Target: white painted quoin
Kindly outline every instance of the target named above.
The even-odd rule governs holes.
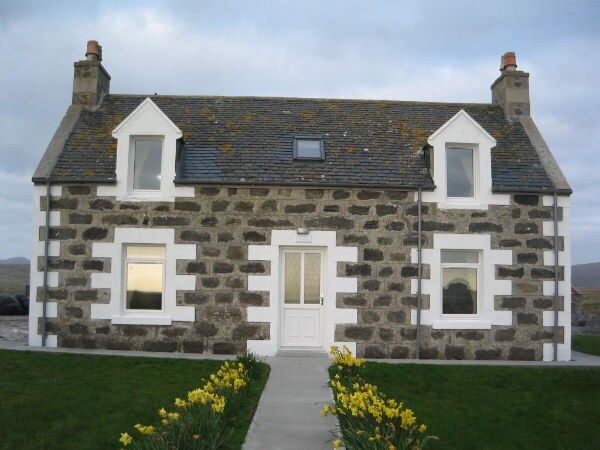
[[[45,241],[40,239],[40,233],[46,222],[46,211],[41,208],[41,201],[47,194],[47,186],[35,185],[33,192],[32,249],[30,272],[29,337],[29,346],[42,346],[42,338],[39,321],[43,314],[43,298],[38,295],[38,289],[43,290],[44,273],[38,265],[38,260],[44,257]],[[58,288],[59,275],[57,271],[48,271],[47,288]],[[60,256],[60,242],[49,240],[48,257],[56,257]],[[57,318],[57,302],[48,301],[46,307],[46,318]],[[60,225],[60,211],[50,211],[49,226],[55,227]],[[57,336],[53,334],[48,334],[45,344],[49,347],[57,347]],[[62,192],[62,186],[51,186],[51,196],[60,196]]]
[[[357,293],[357,278],[337,277],[337,267],[339,262],[357,262],[357,247],[337,247],[336,242],[336,231],[311,231],[306,234],[300,234],[295,230],[272,230],[270,245],[250,245],[248,251],[248,260],[265,260],[271,263],[271,274],[267,276],[248,275],[248,290],[269,292],[269,307],[247,307],[248,322],[266,322],[270,324],[270,340],[248,340],[248,350],[263,355],[274,355],[280,350],[307,350],[327,351],[331,345],[348,345],[353,352],[357,345],[353,342],[335,342],[335,328],[337,324],[357,324],[357,309],[337,308],[336,303],[337,293]],[[303,331],[304,337],[285,341],[281,338],[287,333],[294,333],[285,326],[294,326],[293,321],[286,323],[282,284],[282,254],[288,249],[312,250],[321,252],[323,264],[323,305],[319,312],[321,316],[318,321],[322,329],[316,330],[320,335],[318,339],[310,341],[306,338],[307,330]],[[299,321],[316,323],[314,316]]]

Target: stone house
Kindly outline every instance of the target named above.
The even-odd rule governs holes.
[[[266,356],[282,350],[325,351],[333,344],[346,344],[360,356],[382,358],[570,360],[570,256],[569,217],[571,189],[529,115],[529,74],[517,70],[514,52],[503,55],[499,77],[492,85],[492,103],[477,104],[290,98],[185,96],[111,94],[99,44],[90,40],[84,60],[75,63],[73,99],[34,176],[34,219],[31,284],[30,345],[232,354],[247,349]]]

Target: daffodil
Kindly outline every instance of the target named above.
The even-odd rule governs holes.
[[[121,433],[121,438],[120,436],[119,442],[120,442],[125,446],[129,445],[133,440],[133,439],[126,431],[125,433]]]

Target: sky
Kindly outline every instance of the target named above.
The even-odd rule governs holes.
[[[600,76],[600,0],[409,1],[300,0],[230,1],[177,0],[117,1],[52,1],[0,0],[0,231],[0,259],[31,255],[32,175],[72,98],[73,62],[83,59],[87,40],[96,39],[103,47],[103,64],[111,76],[111,93],[280,96],[463,102],[491,102],[490,84],[497,78],[501,54],[515,50],[519,69],[530,73],[531,114],[574,190],[572,201],[572,263],[600,262]]]

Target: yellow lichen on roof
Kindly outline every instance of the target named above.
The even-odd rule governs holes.
[[[225,153],[230,152],[232,149],[232,145],[228,143],[224,144],[219,147],[219,150]]]

